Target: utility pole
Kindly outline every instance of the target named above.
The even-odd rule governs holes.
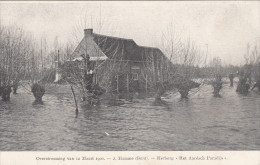
[[[58,60],[57,67],[59,68],[60,59],[59,55],[59,51],[58,49],[58,53],[57,62]]]
[[[44,67],[43,60],[42,47],[42,37],[41,39],[41,51],[40,49],[41,52],[40,53],[41,57],[42,69],[41,75],[43,75],[43,69]]]
[[[47,50],[47,45],[46,36],[44,39],[44,46],[45,50],[44,53],[44,57],[43,61],[44,59],[43,64],[45,68],[46,66],[45,62],[46,58]]]

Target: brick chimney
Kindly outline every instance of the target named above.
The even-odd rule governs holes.
[[[84,33],[85,37],[87,37],[92,36],[93,32],[93,29],[84,29]]]

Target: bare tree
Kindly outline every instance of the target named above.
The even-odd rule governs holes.
[[[240,72],[240,80],[237,89],[238,92],[241,91],[240,93],[246,93],[242,91],[248,91],[250,85],[252,80],[251,81],[252,77],[256,82],[252,89],[253,89],[256,87],[258,87],[260,91],[260,52],[259,53],[260,43],[258,42],[254,42],[256,43],[250,44],[248,42],[247,47],[246,53],[244,56],[245,60],[245,64],[242,68]],[[248,80],[249,85],[245,84],[247,83]]]
[[[109,29],[114,29],[109,31],[111,35],[115,29],[111,27],[111,23],[108,24],[106,19],[101,16],[101,10],[100,8],[99,18],[93,19],[92,15],[87,15],[83,16],[76,26],[74,27],[74,31],[73,35],[75,38],[76,43],[69,43],[72,45],[78,44],[75,50],[83,50],[82,54],[78,54],[78,52],[75,52],[83,58],[77,62],[77,67],[75,68],[71,66],[73,68],[66,73],[64,73],[65,69],[63,71],[64,75],[69,75],[65,80],[72,85],[76,87],[80,92],[81,96],[84,100],[87,98],[93,98],[93,92],[89,92],[89,89],[86,88],[86,83],[87,75],[89,72],[90,68],[95,75],[93,79],[93,83],[94,87],[92,88],[97,88],[101,86],[104,90],[112,92],[113,91],[111,81],[111,77],[116,77],[118,72],[121,68],[122,62],[118,62],[120,59],[114,57],[117,56],[120,50],[119,49],[120,41],[116,42],[112,44],[108,42],[106,37],[99,36],[95,42],[95,44],[99,46],[102,45],[102,51],[99,47],[94,47],[92,51],[93,51],[97,58],[99,58],[105,55],[112,57],[105,60],[87,61],[89,54],[88,46],[89,42],[84,36],[82,41],[82,31],[88,27],[95,27],[95,31],[101,34],[104,29],[103,27],[106,26],[106,30]],[[70,62],[75,56],[75,53],[69,54],[69,58]],[[67,47],[64,54],[68,54]],[[64,66],[70,65],[68,61]],[[87,99],[88,101],[93,99]]]
[[[187,97],[188,94],[190,90],[191,89],[199,86],[199,84],[192,81],[191,81],[195,73],[194,72],[194,68],[197,66],[201,66],[204,61],[203,53],[202,52],[198,46],[196,46],[195,42],[191,41],[190,38],[186,39],[182,38],[179,33],[177,33],[173,25],[171,23],[164,34],[163,32],[162,42],[163,44],[163,50],[168,57],[175,66],[173,67],[167,67],[172,69],[167,72],[171,73],[169,78],[168,79],[168,85],[177,88],[180,93],[182,98]]]
[[[15,94],[18,87],[20,81],[25,74],[26,70],[26,65],[28,62],[28,56],[30,56],[31,50],[32,45],[30,39],[26,33],[20,28],[15,26],[11,26],[13,27],[1,27],[1,34],[0,32],[1,38],[1,45],[0,49],[1,55],[1,60],[0,65],[1,75],[0,86],[1,84],[2,94],[3,100],[9,100],[10,98],[11,87],[13,87]]]

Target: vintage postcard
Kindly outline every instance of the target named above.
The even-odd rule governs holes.
[[[260,6],[260,1],[55,1],[0,1],[0,165],[31,164],[35,165],[50,164],[130,164],[241,164],[260,165]]]

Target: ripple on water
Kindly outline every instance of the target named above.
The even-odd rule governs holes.
[[[225,83],[220,98],[213,97],[211,86],[203,84],[198,90],[193,90],[190,92],[189,99],[180,99],[179,93],[175,91],[166,93],[163,98],[165,104],[153,106],[154,98],[145,98],[139,99],[135,98],[131,101],[115,106],[102,105],[90,108],[80,104],[78,113],[76,115],[74,102],[72,98],[70,88],[63,87],[60,90],[58,85],[53,87],[53,91],[49,90],[43,97],[43,104],[33,104],[34,99],[32,95],[27,92],[20,89],[18,95],[11,95],[11,102],[6,102],[0,101],[0,150],[101,150],[212,150],[259,150],[260,146],[260,132],[259,123],[260,113],[259,109],[260,105],[260,96],[259,92],[251,92],[246,96],[237,94],[234,87],[230,87]]]

